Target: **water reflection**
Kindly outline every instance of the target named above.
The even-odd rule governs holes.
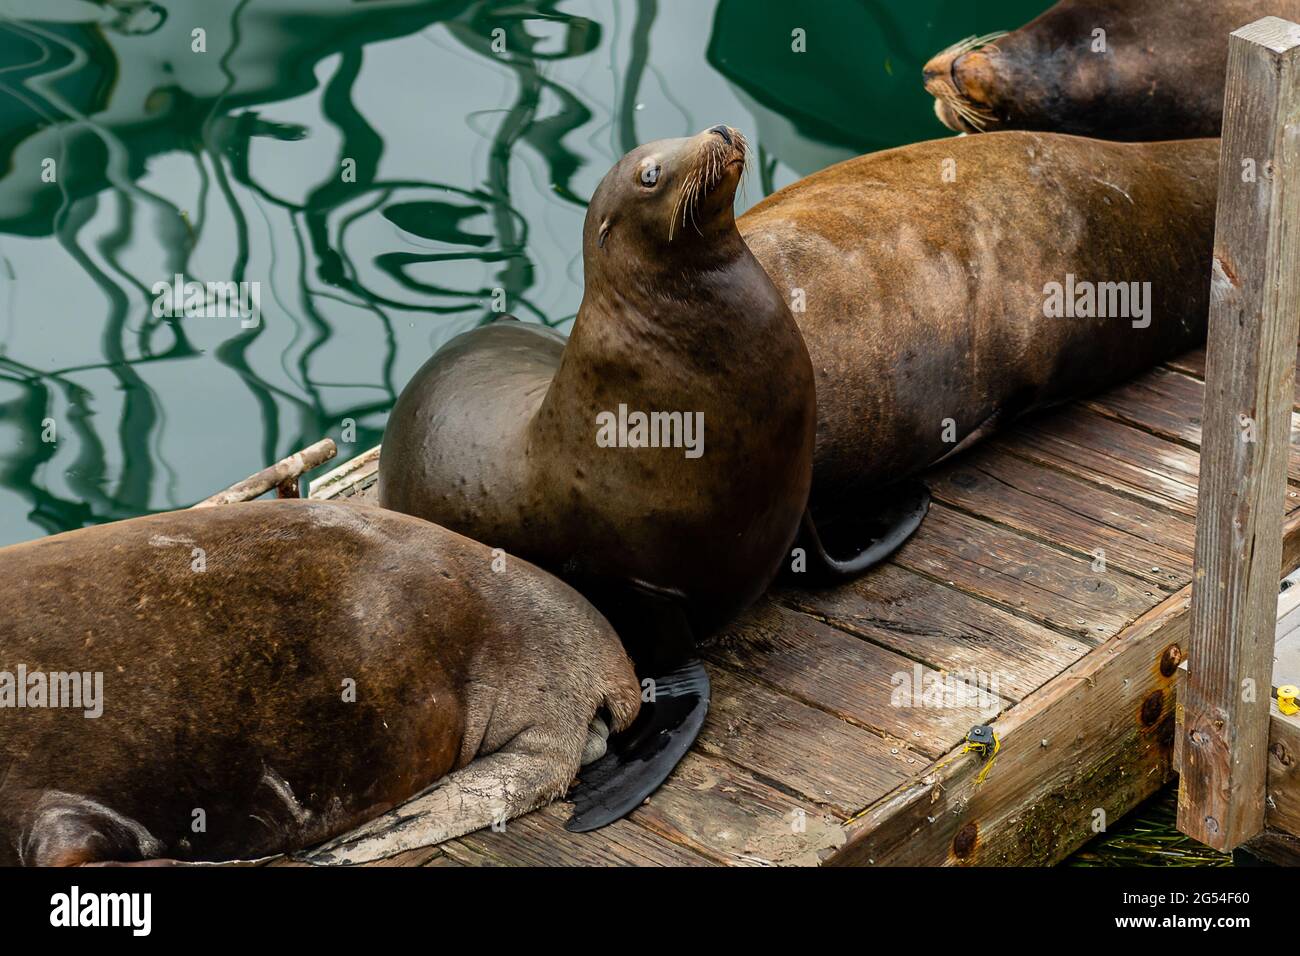
[[[611,161],[638,142],[726,121],[755,133],[762,166],[746,200],[860,150],[943,134],[916,79],[926,54],[957,38],[1021,20],[1046,2],[1023,0],[987,16],[949,0],[793,5],[772,0],[591,0],[584,2],[353,0],[113,0],[0,0],[0,543],[189,503],[326,433],[342,442],[345,423],[356,423],[352,454],[376,442],[399,387],[439,343],[490,316],[496,289],[522,318],[564,327],[581,299],[580,227],[586,199]],[[154,316],[152,286],[177,274],[199,281],[261,282],[261,322],[245,330],[233,319]],[[808,29],[809,53],[795,61],[787,54],[793,25]]]

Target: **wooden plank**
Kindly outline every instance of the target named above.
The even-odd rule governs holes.
[[[845,840],[841,819],[758,782],[753,776],[729,764],[692,752],[682,761],[667,782],[630,818],[676,843],[687,846],[728,865],[817,865]]]
[[[464,837],[441,845],[443,854],[460,866],[471,867],[502,867],[515,865],[507,859],[498,857],[482,851],[466,842]]]
[[[1201,421],[1205,386],[1203,382],[1177,372],[1157,367],[1133,381],[1085,403],[1086,407],[1125,423],[1148,430],[1157,435],[1198,447],[1201,443],[1202,428]],[[1300,415],[1292,413],[1287,464],[1288,481],[1300,481]]]
[[[1055,544],[1093,562],[1099,549],[1105,562],[1172,593],[1190,582],[1194,524],[1094,485],[989,447],[926,476],[926,482],[937,500],[1012,528],[1021,533]]]
[[[1082,403],[1087,407],[1107,416],[1165,437],[1199,447],[1201,438],[1201,420],[1205,387],[1204,381],[1158,366],[1131,381]]]
[[[1279,594],[1274,638],[1271,689],[1275,694],[1278,687],[1287,685],[1300,686],[1300,582],[1295,574],[1286,580],[1291,584]]]
[[[1191,666],[1182,694],[1184,726],[1178,824],[1183,832],[1217,849],[1231,849],[1260,832],[1264,824],[1268,729],[1268,688],[1271,678],[1282,530],[1279,503],[1284,502],[1295,377],[1295,346],[1300,330],[1300,244],[1293,225],[1300,220],[1300,47],[1300,25],[1268,17],[1231,34],[1208,338],[1201,505],[1198,518],[1191,633]],[[1258,182],[1243,182],[1242,158],[1258,163]],[[1258,440],[1243,440],[1242,421],[1252,422]]]
[[[1300,867],[1300,838],[1278,830],[1267,829],[1241,846],[1250,853],[1269,864],[1281,867]]]
[[[953,585],[1067,633],[1092,642],[1109,637],[1160,600],[1160,590],[1111,566],[1104,572],[1093,572],[1091,560],[1048,546],[940,505],[933,505],[926,520],[893,560],[899,565]]]
[[[692,850],[672,842],[644,827],[624,818],[596,832],[579,834],[569,832],[562,827],[573,809],[570,804],[556,803],[508,822],[502,831],[482,830],[456,840],[461,856],[468,854],[477,862],[492,859],[515,865],[544,866],[713,866],[715,861]]]
[[[317,499],[326,499],[355,496],[374,486],[378,479],[378,465],[381,446],[375,446],[341,465],[310,483],[308,496]]]
[[[966,694],[967,688],[914,661],[764,599],[700,648],[705,660],[743,674],[812,706],[890,739],[891,745],[910,748],[929,758],[946,751],[974,725],[998,713],[1006,703],[994,695]],[[938,707],[927,703],[922,695],[924,687],[937,685],[953,691]]]
[[[1267,781],[1266,826],[1300,837],[1300,715],[1287,716],[1282,714],[1275,701],[1270,701],[1269,743],[1267,765]]]
[[[1116,635],[993,723],[1001,750],[988,768],[977,756],[954,750],[922,778],[890,795],[849,825],[849,840],[831,862],[836,865],[1042,865],[1057,862],[1094,835],[1095,822],[1113,821],[1157,789],[1169,775],[1173,730],[1173,680],[1188,626],[1189,587],[1170,597],[1121,634]]]
[[[843,586],[821,590],[782,589],[772,594],[775,601],[817,617],[836,628],[864,638],[938,670],[965,675],[987,675],[982,684],[1011,701],[1019,701],[1087,652],[1091,645],[1015,615],[962,592],[889,563]]]
[[[1101,808],[1112,822],[1159,788],[1171,773],[1171,742],[1182,736],[1168,724],[1171,692],[1183,672],[1178,668],[1189,630],[1191,589],[1188,585],[993,722],[1002,749],[982,784],[978,778],[983,765],[975,756],[952,749],[922,777],[884,797],[848,825],[848,841],[829,862],[838,865],[947,865],[960,864],[1049,865],[1060,861],[1093,836],[1094,809]],[[1282,569],[1287,575],[1300,567],[1300,514],[1288,516],[1283,529]]]
[[[1205,368],[1205,351],[1203,347],[1188,352],[1165,363],[1165,367],[1199,379],[1204,380]]]
[[[442,851],[423,865],[429,867],[462,867],[466,865],[443,852]]]
[[[1171,369],[1204,380],[1205,374],[1205,349],[1201,348],[1187,353],[1164,364]],[[1296,384],[1294,404],[1296,408],[1300,410],[1300,379]],[[1300,346],[1298,346],[1297,355],[1297,362],[1300,363]]]
[[[919,752],[887,742],[882,737],[720,668],[711,670],[712,689],[710,711],[696,746],[700,752],[720,757],[751,771],[755,776],[818,805],[830,807],[847,817],[909,779],[930,761]]]
[[[1075,407],[1049,416],[1036,416],[1008,432],[1003,447],[1021,457],[1068,473],[1194,519],[1199,455],[1194,451],[1086,410]]]

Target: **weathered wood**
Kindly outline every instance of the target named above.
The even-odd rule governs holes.
[[[1158,589],[1111,566],[1104,572],[1093,571],[1091,559],[1065,553],[1055,547],[1016,534],[938,504],[932,506],[925,522],[893,559],[897,564],[938,580],[950,583],[1018,613],[1024,614],[1063,632],[1094,642],[1112,635],[1162,598]]]
[[[297,497],[297,479],[305,472],[333,458],[337,452],[335,444],[331,439],[323,439],[261,471],[202,501],[192,507],[199,508],[250,501],[279,486],[287,487],[292,482],[293,492],[292,497]]]
[[[849,825],[849,840],[830,862],[836,865],[1043,865],[1057,862],[1094,835],[1097,822],[1113,821],[1158,788],[1168,776],[1173,732],[1172,680],[1187,632],[1189,588],[1169,597],[1120,634],[1113,637],[992,724],[1002,747],[981,783],[982,760],[953,749],[926,776],[886,797]]]
[[[1085,654],[1092,645],[1006,611],[956,589],[891,564],[840,587],[818,590],[780,589],[772,595],[777,602],[812,615],[838,629],[861,637],[938,670],[964,675],[991,675],[997,681],[985,683],[1009,701],[1018,701]]]
[[[1206,356],[1204,347],[1187,353],[1175,359],[1165,363],[1166,367],[1203,380],[1205,376],[1205,362]],[[1300,380],[1297,379],[1294,404],[1296,408],[1300,409]],[[1297,361],[1300,362],[1300,346],[1298,346]]]
[[[1194,532],[1193,523],[1060,473],[990,449],[979,451],[926,477],[935,499],[1072,552],[1091,563],[1099,557],[1106,563],[1172,593],[1190,582]]]
[[[1178,734],[1169,719],[1174,686],[1187,676],[1179,669],[1188,641],[1192,589],[1189,585],[1157,606],[993,722],[1002,749],[982,785],[977,780],[984,764],[954,747],[917,780],[887,795],[848,824],[848,842],[829,862],[838,865],[936,865],[955,864],[1048,865],[1058,862],[1094,836],[1094,810],[1101,809],[1112,823],[1158,789],[1171,773],[1171,744]],[[1300,567],[1300,515],[1291,515],[1283,527],[1282,572],[1287,575]]]
[[[710,673],[712,685],[710,712],[696,747],[703,753],[723,758],[754,773],[759,779],[779,781],[782,787],[817,805],[828,807],[847,817],[908,780],[929,761],[917,751],[886,742],[882,737],[723,669],[714,667]]]
[[[1284,502],[1295,377],[1295,346],[1300,329],[1300,245],[1294,225],[1300,221],[1300,26],[1268,17],[1231,34],[1208,339],[1201,482],[1190,642],[1191,666],[1182,694],[1183,732],[1178,824],[1183,832],[1217,849],[1231,849],[1260,832],[1264,824],[1269,698],[1282,532],[1279,502]],[[1243,176],[1243,163],[1256,163],[1257,177]],[[1243,440],[1243,423],[1254,430],[1254,440]]]
[[[1268,826],[1300,837],[1300,715],[1287,716],[1282,714],[1275,702],[1270,702],[1269,741],[1267,765],[1267,781],[1266,822]]]
[[[1033,418],[1008,433],[1001,445],[1018,456],[1062,471],[1194,519],[1196,512],[1196,493],[1199,456],[1195,451],[1089,411],[1072,408],[1067,411]]]
[[[309,485],[309,497],[320,499],[357,496],[374,485],[377,480],[380,446],[375,446],[313,481]]]
[[[463,860],[468,856],[475,864],[491,859],[516,865],[545,866],[716,866],[715,860],[673,842],[630,820],[619,820],[596,833],[574,834],[562,828],[573,808],[567,804],[553,804],[538,811],[507,822],[502,831],[482,830],[459,839],[447,851]]]
[[[965,688],[953,686],[953,706],[928,706],[916,700],[915,685],[930,686],[944,676],[919,663],[765,600],[723,629],[702,651],[706,661],[716,663],[785,693],[805,703],[878,734],[929,757],[944,753],[974,725],[1001,711],[1006,703],[993,695],[975,695],[971,700],[963,699]]]
[[[629,818],[678,844],[684,845],[728,865],[817,865],[846,838],[840,818],[765,785],[746,772],[727,763],[690,752],[666,783]]]
[[[1157,368],[1127,384],[1084,404],[1104,415],[1164,437],[1199,448],[1202,436],[1202,421],[1205,387],[1203,382],[1189,376],[1162,368]],[[1300,428],[1300,415],[1293,414],[1291,418],[1287,464],[1288,481],[1300,481],[1300,448],[1296,441]]]
[[[1293,582],[1291,586],[1279,595],[1274,639],[1271,689],[1274,693],[1279,686],[1292,685],[1300,686],[1300,582]]]

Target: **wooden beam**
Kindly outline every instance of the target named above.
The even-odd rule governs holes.
[[[1260,832],[1264,824],[1269,705],[1289,435],[1300,318],[1300,104],[1300,26],[1270,16],[1234,32],[1230,39],[1207,353],[1206,392],[1189,648],[1191,662],[1182,700],[1183,731],[1178,823],[1184,833],[1220,850],[1231,849]]]
[[[193,506],[199,508],[249,501],[257,498],[274,488],[278,490],[281,497],[298,497],[297,481],[303,473],[333,458],[337,452],[335,444],[331,439],[323,439]]]
[[[377,479],[380,446],[376,446],[345,462],[333,470],[311,482],[309,486],[309,497],[319,499],[329,499],[339,497],[353,497],[374,483]]]
[[[1300,837],[1300,715],[1289,716],[1282,714],[1275,703],[1270,702],[1269,750],[1268,759],[1268,795],[1266,819],[1269,828]]]

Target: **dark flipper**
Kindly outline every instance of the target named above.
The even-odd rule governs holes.
[[[849,539],[845,547],[837,547],[838,541],[828,541],[820,532],[809,511],[805,512],[798,541],[807,549],[811,568],[825,577],[842,578],[857,575],[886,559],[905,543],[920,525],[928,512],[931,498],[928,488],[916,480],[898,485],[876,511],[869,525],[853,528],[853,538],[844,533],[837,537]]]
[[[580,772],[578,783],[568,797],[574,802],[574,813],[564,827],[571,832],[586,832],[600,828],[621,818],[638,806],[659,787],[688,751],[702,728],[709,706],[710,686],[707,674],[699,661],[691,660],[654,679],[654,701],[644,703],[637,719],[628,730],[611,738],[606,755]]]

